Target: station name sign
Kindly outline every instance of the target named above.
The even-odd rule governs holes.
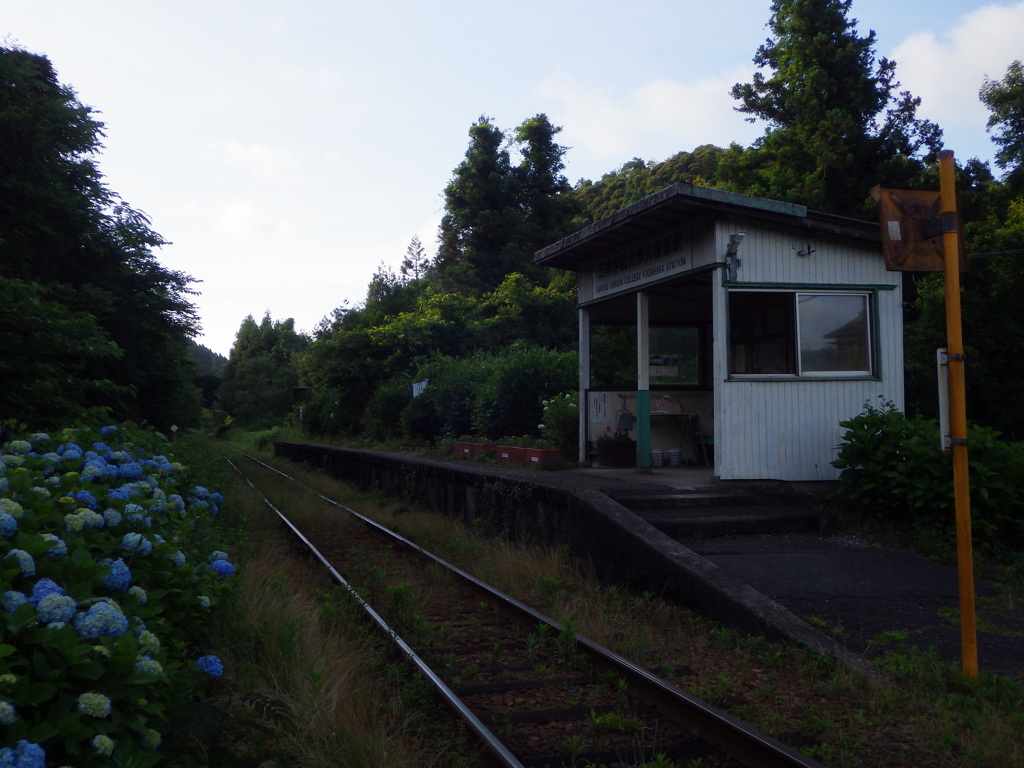
[[[689,268],[688,257],[683,254],[684,234],[680,231],[663,235],[627,248],[597,263],[593,271],[595,298],[635,288]]]

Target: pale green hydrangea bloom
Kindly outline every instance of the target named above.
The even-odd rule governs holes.
[[[92,717],[103,718],[107,717],[111,711],[111,701],[106,695],[94,692],[88,692],[80,695],[77,700],[77,710],[82,714],[87,715]]]
[[[92,740],[92,744],[97,754],[104,756],[108,756],[112,754],[115,744],[115,742],[108,736],[104,734],[98,734]]]

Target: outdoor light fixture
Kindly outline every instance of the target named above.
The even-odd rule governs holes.
[[[728,281],[735,282],[737,277],[737,270],[741,267],[742,263],[738,253],[739,248],[746,234],[745,232],[738,232],[731,235],[729,243],[726,250],[725,261]]]

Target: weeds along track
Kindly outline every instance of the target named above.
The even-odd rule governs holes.
[[[568,623],[558,622],[491,587],[368,518],[336,502],[252,456],[239,451],[241,458],[234,466],[273,511],[423,675],[481,743],[482,763],[501,766],[638,765],[771,768],[820,766],[812,760],[705,703],[616,654],[576,634]],[[340,514],[299,519],[274,505],[270,486],[287,480],[335,507]]]

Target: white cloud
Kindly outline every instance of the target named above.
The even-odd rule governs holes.
[[[991,79],[1002,79],[1012,60],[1024,58],[1024,1],[1008,4],[986,6],[961,17],[941,39],[931,32],[918,33],[910,36],[894,49],[891,56],[897,63],[897,76],[904,88],[923,99],[919,114],[942,125],[948,134],[969,129],[976,132],[987,123],[988,112],[978,99],[978,92],[986,76]]]
[[[256,240],[285,237],[294,229],[289,222],[278,214],[269,215],[250,199],[240,199],[231,202],[220,211],[217,217],[217,229],[223,234],[233,238]]]
[[[660,79],[643,85],[618,99],[596,83],[585,81],[563,72],[550,76],[538,86],[539,94],[561,105],[552,113],[557,115],[557,122],[565,126],[565,141],[576,151],[585,151],[602,160],[624,160],[637,156],[649,160],[662,160],[674,153],[710,143],[725,147],[733,141],[747,145],[762,132],[762,128],[746,122],[741,114],[735,111],[736,101],[728,94],[734,83],[746,81],[750,76],[749,66],[737,66],[730,72],[688,84],[669,79]]]
[[[284,185],[295,186],[305,181],[305,176],[299,156],[293,150],[259,143],[246,143],[230,140],[221,145],[225,161],[229,164],[245,171],[260,179],[276,185]]]

